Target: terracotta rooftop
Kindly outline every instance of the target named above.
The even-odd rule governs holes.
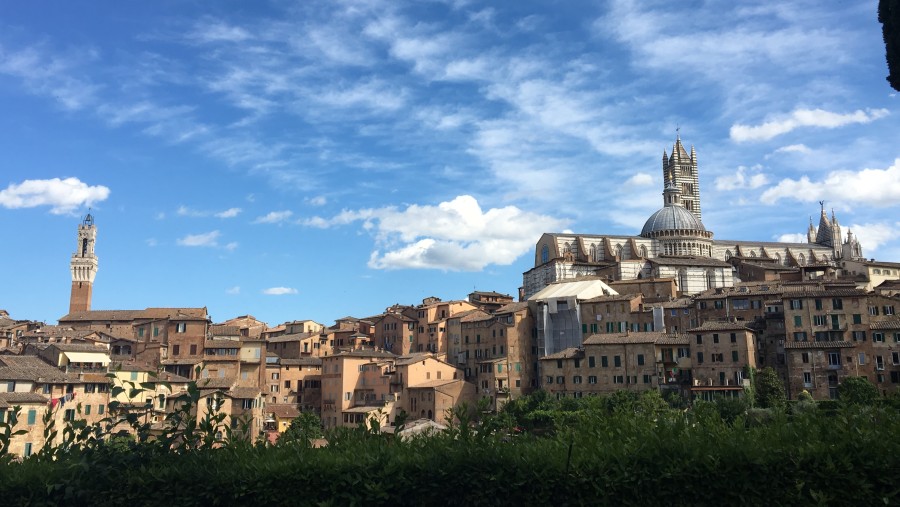
[[[553,360],[575,358],[580,358],[584,357],[584,350],[577,348],[568,348],[559,352],[545,356],[540,358],[540,360]]]
[[[708,331],[723,330],[732,330],[753,331],[749,328],[743,323],[741,322],[717,321],[706,321],[699,326],[688,330],[688,332],[692,333]]]

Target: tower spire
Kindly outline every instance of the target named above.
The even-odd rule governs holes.
[[[78,226],[77,243],[76,252],[71,256],[70,269],[72,280],[69,313],[84,311],[89,311],[91,307],[92,287],[98,267],[98,259],[94,251],[97,231],[92,214],[89,212]]]

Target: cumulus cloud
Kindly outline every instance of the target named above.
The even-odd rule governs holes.
[[[13,183],[0,192],[0,205],[10,209],[49,206],[52,214],[66,214],[84,206],[90,206],[97,202],[107,199],[110,193],[109,188],[101,185],[91,186],[74,177],[64,179],[56,178],[40,180],[26,180],[18,184]]]
[[[793,144],[787,146],[781,147],[775,150],[776,153],[810,153],[811,149],[803,144]]]
[[[807,235],[803,233],[786,233],[788,234],[783,234],[776,237],[776,242],[789,243],[807,243],[808,241]]]
[[[788,115],[756,126],[736,124],[731,127],[730,132],[731,139],[738,142],[755,141],[765,141],[794,130],[801,127],[835,128],[850,124],[861,123],[867,123],[889,115],[888,109],[870,109],[865,111],[861,110],[846,114],[835,113],[819,109],[797,109]]]
[[[297,289],[293,288],[283,287],[274,287],[268,288],[263,290],[262,293],[266,295],[281,295],[296,294],[298,293]]]
[[[293,214],[293,212],[288,210],[282,211],[274,211],[267,214],[259,217],[252,222],[255,224],[270,223],[279,223],[284,221],[290,218]]]
[[[217,212],[193,209],[182,204],[176,211],[179,216],[198,217],[204,217],[213,216],[219,218],[232,218],[237,216],[242,210],[241,208],[230,208],[223,211]]]
[[[318,196],[310,198],[306,201],[311,205],[316,206],[321,206],[326,205],[327,201],[326,197],[322,196]]]
[[[229,209],[216,213],[215,212],[215,216],[219,218],[232,218],[237,216],[242,210],[241,208],[229,208]]]
[[[653,179],[649,174],[643,173],[636,173],[624,183],[627,185],[632,186],[649,186],[653,184]]]
[[[782,199],[794,199],[801,202],[812,202],[824,199],[837,202],[857,202],[875,206],[893,206],[900,200],[900,158],[894,160],[894,164],[886,169],[863,169],[859,171],[836,171],[829,173],[822,181],[813,181],[807,176],[803,176],[798,180],[787,178],[762,193],[761,202],[772,205]]]
[[[177,240],[177,245],[192,247],[214,247],[218,246],[218,239],[221,235],[219,230],[214,230],[207,233],[188,235]]]
[[[863,248],[863,253],[875,251],[881,246],[895,239],[900,231],[900,223],[868,223],[864,224],[853,224],[847,228],[843,228],[845,234],[849,230],[856,236]]]
[[[514,206],[483,210],[473,196],[463,195],[435,206],[427,205],[411,205],[402,210],[392,207],[343,212],[330,219],[315,217],[303,221],[305,225],[323,228],[337,226],[359,221],[363,222],[363,228],[374,234],[377,248],[370,254],[369,267],[376,269],[436,269],[452,271],[479,271],[490,265],[508,265],[530,250],[543,232],[561,230],[565,224],[563,220],[524,211]]]
[[[748,167],[743,166],[739,166],[737,170],[733,175],[717,177],[715,181],[715,189],[720,190],[751,189],[758,188],[768,183],[768,178],[766,174],[760,172],[761,168],[759,165],[749,169],[752,174],[748,174]]]

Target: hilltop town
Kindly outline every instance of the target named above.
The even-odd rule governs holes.
[[[214,406],[232,427],[246,420],[249,434],[275,441],[303,411],[317,415],[325,429],[366,425],[391,433],[399,421],[421,421],[439,427],[450,423],[451,408],[484,400],[489,411],[540,389],[558,398],[576,398],[619,391],[660,391],[665,397],[691,400],[743,396],[750,371],[770,366],[780,375],[790,399],[808,395],[817,400],[837,398],[839,385],[848,377],[864,377],[886,395],[900,385],[900,263],[867,260],[851,231],[843,235],[837,217],[827,215],[823,202],[818,226],[809,224],[808,244],[715,240],[701,222],[698,170],[694,148],[688,152],[677,139],[671,154],[663,154],[664,206],[650,217],[639,236],[547,233],[536,241],[534,267],[525,273],[518,295],[476,290],[460,301],[430,297],[414,304],[395,303],[369,316],[348,316],[328,324],[304,316],[273,326],[246,314],[214,323],[205,307],[98,310],[90,306],[99,263],[95,251],[97,226],[89,213],[77,226],[78,247],[70,261],[72,281],[69,311],[53,326],[0,312],[0,421],[7,421],[16,406],[24,433],[13,437],[9,451],[26,457],[45,445],[45,425],[81,419],[92,425],[107,417],[111,405],[139,410],[149,425],[161,426],[179,396],[195,382],[204,401],[193,408],[200,418]],[[115,387],[143,385],[138,395]]]

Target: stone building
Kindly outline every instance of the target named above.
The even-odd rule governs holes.
[[[650,215],[638,236],[562,233],[546,233],[536,243],[534,267],[523,274],[522,296],[529,298],[551,283],[588,276],[595,276],[607,281],[666,278],[673,278],[680,294],[691,294],[711,288],[732,287],[738,280],[729,261],[734,257],[767,263],[777,267],[828,275],[839,275],[839,269],[854,271],[852,263],[862,259],[862,248],[851,231],[843,240],[840,224],[833,212],[830,219],[826,214],[823,202],[818,228],[810,222],[807,243],[787,243],[713,239],[714,234],[701,223],[698,157],[694,148],[688,153],[678,137],[671,154],[663,153],[663,207]],[[756,270],[751,276],[760,276]]]

